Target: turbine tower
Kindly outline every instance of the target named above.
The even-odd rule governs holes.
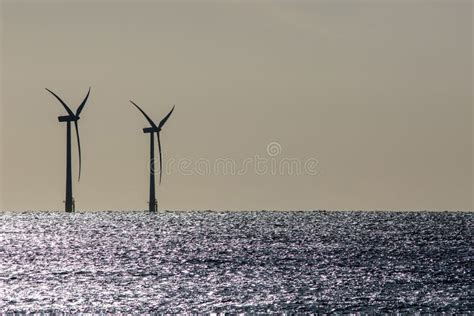
[[[79,161],[79,170],[78,181],[80,181],[81,171],[81,151],[79,131],[78,124],[79,116],[83,109],[86,103],[90,93],[91,87],[89,90],[85,98],[77,109],[75,115],[71,110],[60,97],[50,90],[46,88],[46,90],[52,94],[63,106],[69,115],[67,115],[58,117],[58,122],[67,122],[67,135],[66,158],[66,187],[65,210],[67,212],[75,212],[75,203],[73,198],[72,189],[72,174],[71,151],[71,122],[74,122],[77,138]]]
[[[154,134],[157,133],[157,139],[158,147],[160,162],[160,167],[159,182],[161,185],[162,171],[162,154],[160,138],[160,132],[162,128],[172,113],[174,109],[174,105],[170,112],[161,120],[158,126],[151,119],[137,104],[130,100],[130,101],[144,116],[151,126],[152,127],[143,128],[143,133],[150,133],[150,177],[149,200],[149,212],[157,212],[157,201],[155,195],[155,184],[154,161]]]

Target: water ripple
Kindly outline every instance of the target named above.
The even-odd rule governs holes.
[[[469,213],[322,212],[166,212],[155,214],[132,212],[102,212],[69,214],[46,212],[4,213],[0,218],[0,311],[5,312],[203,312],[257,312],[261,313],[284,312],[433,312],[466,313],[473,312],[471,265],[473,261],[473,216]]]

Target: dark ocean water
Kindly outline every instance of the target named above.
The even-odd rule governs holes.
[[[104,212],[71,214],[39,212],[0,214],[0,312],[42,312],[54,311],[73,312],[400,312],[474,312],[472,272],[474,213],[326,212],[263,212],[165,212],[154,214],[134,212]]]

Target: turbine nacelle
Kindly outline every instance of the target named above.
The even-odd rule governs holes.
[[[80,118],[81,117],[66,115],[68,116],[59,116],[58,119],[59,122],[74,122],[79,120]]]
[[[161,130],[161,128],[147,127],[148,128],[143,128],[143,132],[146,133],[156,133],[154,132],[159,133]]]

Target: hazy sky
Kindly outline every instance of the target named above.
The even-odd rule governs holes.
[[[127,100],[133,99],[158,122],[175,103],[177,108],[163,130],[162,140],[165,159],[170,167],[157,194],[160,209],[326,209],[473,210],[473,36],[472,31],[473,5],[472,1],[234,1],[194,2],[130,1],[1,1],[1,141],[0,148],[1,170],[0,209],[63,209],[65,178],[65,124],[57,122],[57,116],[66,114],[60,104],[43,89],[48,87],[60,95],[75,110],[91,85],[92,92],[80,120],[83,161],[82,180],[77,184],[77,147],[73,138],[74,192],[77,209],[145,209],[148,196],[148,173],[149,138],[141,130],[147,123]],[[295,164],[312,163],[310,172],[290,175],[277,169],[283,159],[289,159]],[[248,169],[237,176],[213,169],[224,160],[240,170],[245,164]],[[256,157],[267,160],[255,170]],[[267,145],[276,142],[271,149],[277,152],[267,153]]]

